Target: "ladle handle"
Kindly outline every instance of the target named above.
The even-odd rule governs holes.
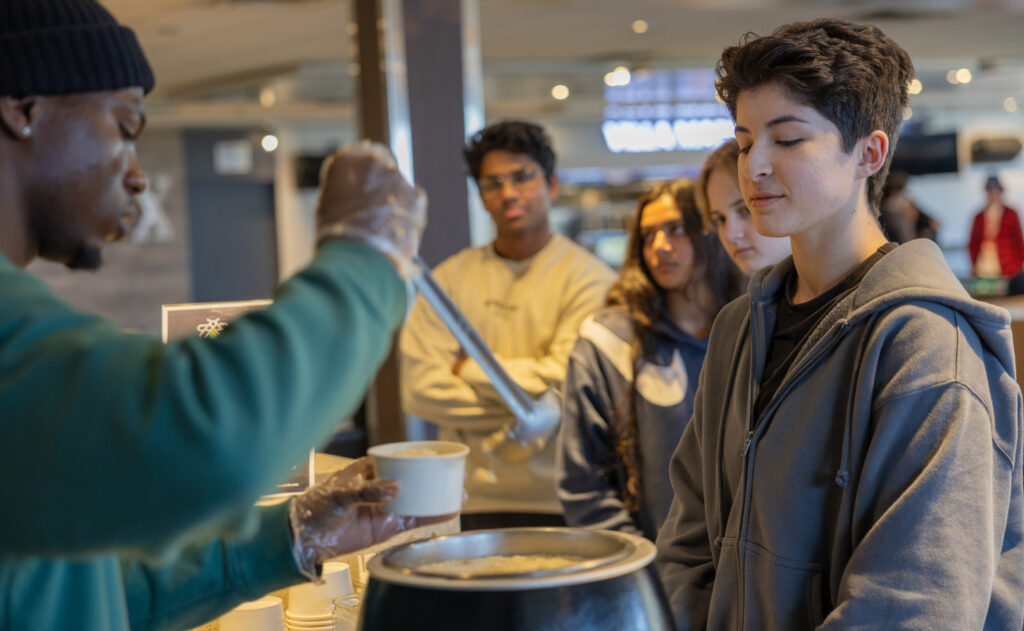
[[[512,413],[520,423],[528,423],[534,414],[534,402],[520,386],[514,382],[497,360],[472,326],[436,281],[426,263],[416,254],[414,261],[421,273],[412,280],[419,292],[438,315],[469,357],[476,361],[493,385]]]

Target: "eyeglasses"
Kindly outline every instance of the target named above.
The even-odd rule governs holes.
[[[521,189],[527,184],[535,180],[540,173],[538,169],[531,167],[526,167],[505,175],[498,175],[481,177],[477,183],[481,194],[486,196],[495,194],[503,190],[505,181],[510,183],[518,189]]]

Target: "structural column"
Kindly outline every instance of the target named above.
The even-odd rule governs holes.
[[[389,144],[403,172],[425,190],[429,198],[428,223],[419,252],[431,266],[470,244],[470,198],[461,151],[466,134],[482,127],[482,80],[480,64],[477,0],[354,0],[359,56],[359,123],[361,136]],[[405,422],[399,406],[399,376],[393,351],[378,376],[366,405],[371,443],[401,440],[405,435]]]

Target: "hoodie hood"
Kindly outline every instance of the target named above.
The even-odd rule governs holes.
[[[778,293],[793,265],[790,259],[755,276],[747,299],[730,303],[716,319],[691,420],[669,465],[675,500],[658,536],[658,567],[680,628],[783,630],[833,628],[889,629],[894,628],[1020,629],[1024,615],[1022,605],[1022,435],[1021,395],[1014,374],[1007,312],[969,298],[933,243],[913,240],[878,257],[853,289],[834,302],[788,366],[782,383],[760,415],[754,410],[765,356],[772,340]]]
[[[875,313],[905,302],[924,301],[943,305],[956,310],[965,317],[987,347],[1011,375],[1016,375],[1009,326],[1011,317],[1005,309],[973,299],[949,268],[939,247],[931,240],[917,239],[898,246],[884,256],[871,268],[858,285],[856,290],[826,316],[812,334],[809,346],[834,326],[855,324]],[[794,267],[791,256],[773,266],[762,269],[752,277],[749,288],[751,304],[754,309],[769,307]]]

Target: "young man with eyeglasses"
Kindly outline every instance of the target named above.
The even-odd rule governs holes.
[[[615,273],[585,249],[550,229],[549,211],[558,191],[554,152],[546,132],[536,124],[506,120],[488,127],[472,136],[463,153],[483,202],[496,225],[496,240],[485,246],[467,248],[441,263],[433,273],[512,378],[533,397],[561,384],[580,323],[602,305]],[[555,493],[553,439],[529,460],[518,463],[506,462],[484,449],[484,440],[509,421],[512,415],[477,363],[465,356],[457,342],[422,299],[415,304],[400,337],[404,411],[440,425],[441,437],[470,445],[466,486],[469,495],[462,517],[463,530],[498,527],[564,525],[561,507]]]

